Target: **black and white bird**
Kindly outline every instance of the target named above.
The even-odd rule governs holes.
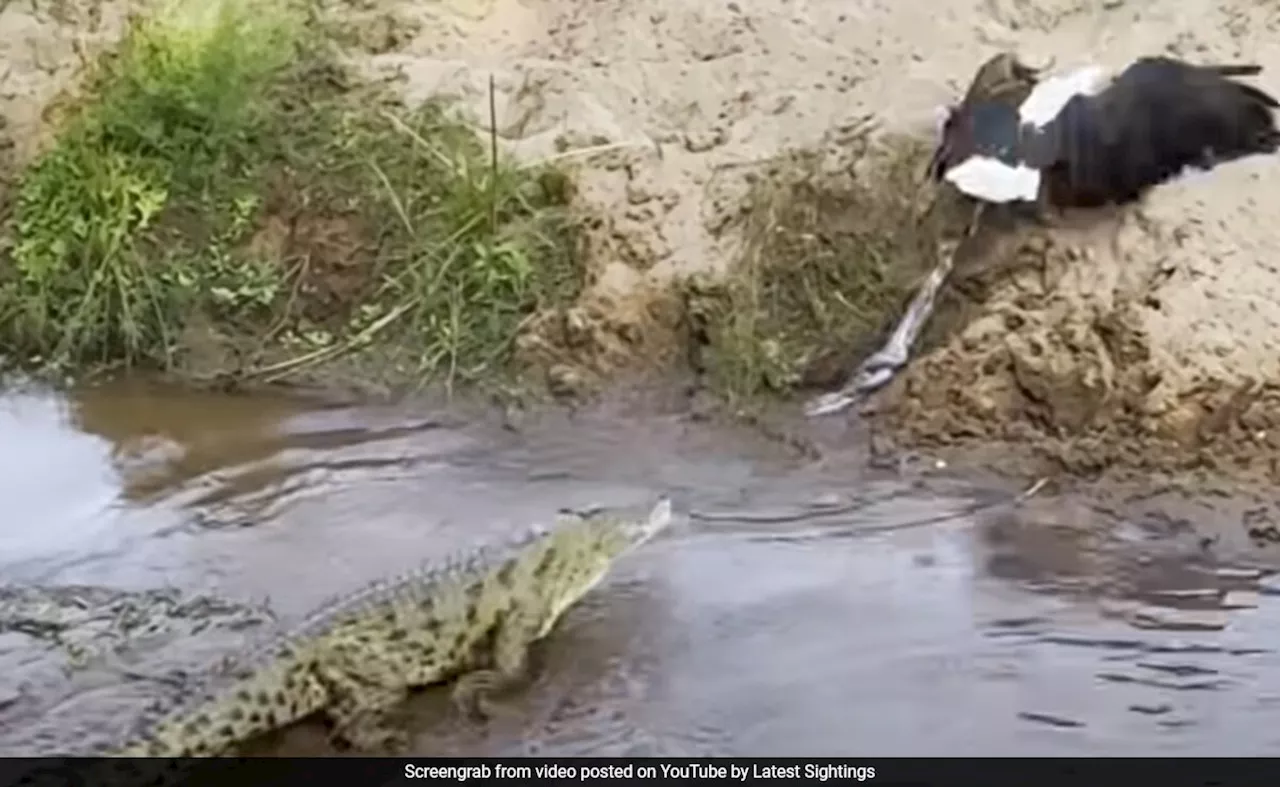
[[[1089,66],[1047,79],[1009,54],[1000,54],[983,64],[963,101],[947,111],[930,169],[933,179],[947,181],[980,203],[1013,204],[1030,203],[1038,207],[1093,207],[1137,201],[1152,188],[1177,178],[1188,168],[1207,170],[1232,159],[1280,151],[1280,135],[1273,113],[1280,103],[1263,91],[1232,78],[1260,74],[1260,65],[1195,65],[1168,57],[1143,57],[1112,77],[1103,67]]]

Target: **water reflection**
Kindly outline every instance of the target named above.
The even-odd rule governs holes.
[[[6,563],[14,564],[75,546],[78,550],[109,537],[115,526],[109,512],[120,490],[121,477],[111,460],[114,446],[110,441],[70,428],[70,406],[60,399],[36,390],[0,397],[0,432],[5,438],[0,444],[0,473],[7,516],[0,518],[0,552]]]

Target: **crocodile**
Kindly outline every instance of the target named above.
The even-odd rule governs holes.
[[[220,757],[255,737],[318,713],[330,723],[332,740],[342,748],[365,752],[403,748],[408,737],[390,723],[390,714],[413,690],[454,680],[452,701],[465,716],[482,720],[490,716],[489,696],[521,686],[529,678],[528,649],[552,630],[564,612],[603,580],[615,560],[665,529],[672,519],[671,501],[664,497],[647,510],[590,513],[563,518],[555,527],[535,526],[510,542],[490,544],[331,601],[290,630],[250,653],[241,668],[214,678],[211,685],[120,745],[96,752],[109,757]]]

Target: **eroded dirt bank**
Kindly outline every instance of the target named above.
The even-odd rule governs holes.
[[[920,360],[883,396],[881,410],[908,438],[934,446],[1001,440],[1028,447],[1053,464],[1088,473],[1116,469],[1247,473],[1265,482],[1276,478],[1277,358],[1277,245],[1269,185],[1275,161],[1255,158],[1188,178],[1153,193],[1142,207],[1117,213],[1074,217],[1067,228],[1008,239],[998,257],[1018,257],[1017,272],[978,294],[981,316],[941,347]],[[1115,9],[1109,19],[1135,21],[1133,37],[1118,38],[1106,17],[1066,24],[1046,40],[1046,50],[1062,56],[1076,45],[1111,63],[1161,48],[1206,61],[1251,61],[1275,68],[1280,51],[1274,42],[1278,8],[1273,4],[1226,4],[1161,14],[1156,5],[1141,13]],[[1263,84],[1275,90],[1274,75]]]
[[[524,348],[571,382],[680,349],[666,286],[685,274],[726,272],[746,255],[741,215],[748,190],[783,150],[841,149],[872,120],[881,130],[923,134],[931,127],[933,107],[954,97],[982,58],[1008,47],[1064,67],[1088,57],[1114,64],[1143,53],[1165,50],[1197,59],[1246,59],[1280,67],[1275,3],[1082,0],[964,1],[923,15],[915,4],[863,2],[708,3],[548,2],[425,3],[372,0],[331,5],[329,11],[347,18],[355,58],[373,74],[398,73],[408,101],[451,95],[478,126],[488,125],[490,76],[495,80],[497,128],[502,145],[525,161],[555,160],[573,172],[575,209],[588,220],[589,289],[577,307],[548,313],[523,339]],[[1250,161],[1157,192],[1144,208],[1088,226],[1010,241],[991,255],[1020,262],[1011,276],[986,277],[959,333],[943,339],[876,402],[896,439],[933,448],[1010,440],[1076,472],[1112,468],[1244,470],[1275,478],[1277,355],[1271,346],[1280,317],[1268,181],[1273,161]],[[47,103],[73,80],[79,61],[120,35],[126,6],[115,2],[38,6],[14,1],[0,12],[5,69],[0,97],[13,152],[21,159],[37,147]],[[950,298],[973,300],[961,279]]]
[[[881,408],[890,423],[921,442],[937,446],[976,440],[1022,442],[1073,470],[1091,473],[1113,466],[1167,470],[1255,471],[1267,478],[1275,478],[1277,353],[1275,296],[1280,280],[1273,260],[1280,238],[1271,229],[1267,171],[1274,163],[1259,159],[1165,189],[1141,209],[1102,219],[1092,226],[1010,239],[1020,264],[1010,277],[981,294],[981,315],[943,345],[919,361],[885,393]]]
[[[415,6],[426,21],[415,39],[371,58],[374,67],[402,69],[412,93],[455,92],[483,118],[487,74],[492,67],[505,91],[498,120],[513,148],[533,158],[568,148],[605,147],[596,155],[574,156],[582,201],[601,218],[593,236],[598,318],[618,329],[593,336],[651,336],[635,293],[693,271],[725,271],[745,254],[737,219],[752,175],[781,150],[848,147],[851,130],[870,117],[884,130],[923,133],[934,106],[953,97],[981,59],[1006,46],[1064,67],[1089,57],[1113,64],[1162,49],[1191,58],[1256,61],[1280,69],[1279,6],[1253,3],[980,2],[955,4],[925,19],[911,5],[882,3],[572,4],[497,1],[467,17],[454,10]],[[1003,241],[989,256],[1018,263],[1010,275],[987,281],[962,330],[919,361],[882,399],[888,425],[902,440],[935,447],[1006,440],[1025,445],[1073,472],[1107,469],[1251,471],[1276,476],[1277,354],[1273,346],[1280,311],[1268,174],[1276,163],[1254,159],[1158,191],[1143,208],[1083,225]],[[951,299],[966,298],[961,280]]]

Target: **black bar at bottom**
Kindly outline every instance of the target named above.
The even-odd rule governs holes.
[[[157,787],[161,785],[192,785],[225,787],[233,780],[237,786],[327,782],[360,787],[445,783],[465,784],[528,781],[539,784],[564,784],[603,781],[653,784],[671,779],[686,779],[727,784],[801,782],[820,784],[858,782],[876,785],[1053,787],[1057,786],[1088,787],[1105,780],[1151,781],[1161,787],[1225,785],[1280,785],[1280,758],[1111,758],[1089,759],[1045,758],[528,758],[337,758],[98,759],[54,758],[0,758],[0,787]]]

